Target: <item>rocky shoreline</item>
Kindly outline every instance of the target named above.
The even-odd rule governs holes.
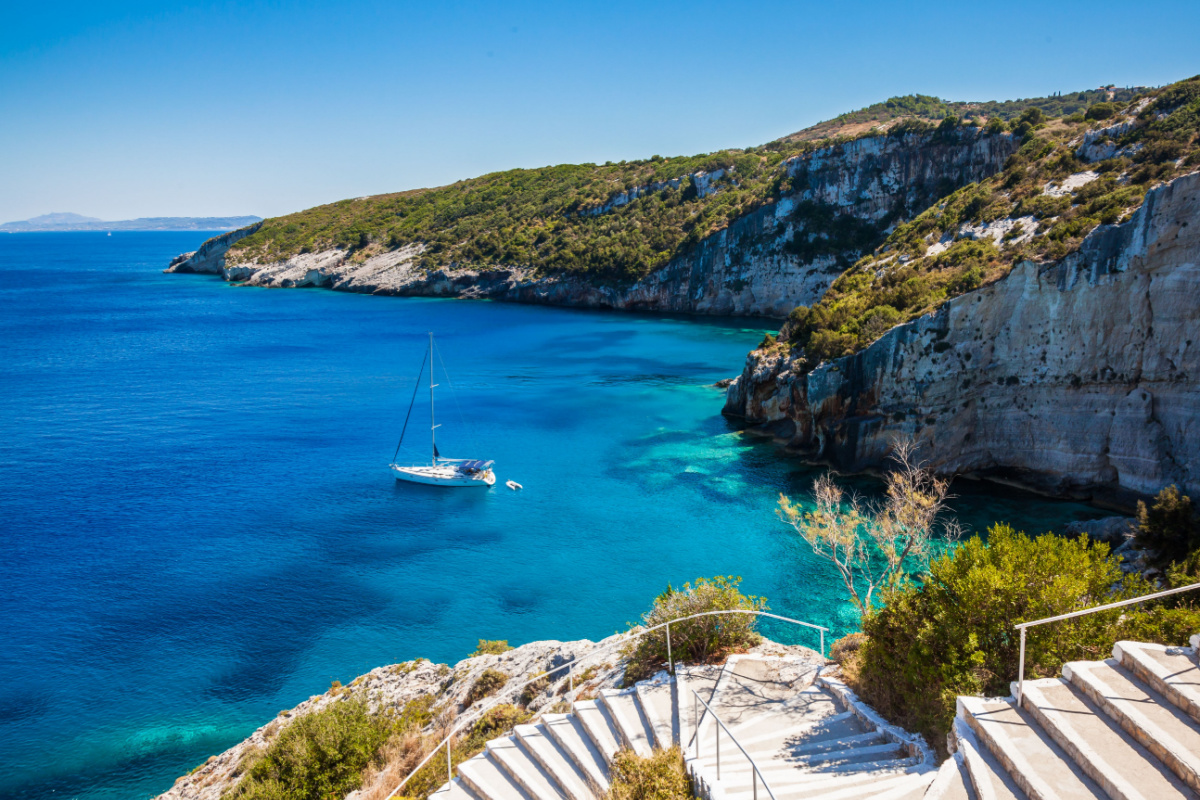
[[[799,189],[730,222],[728,227],[700,242],[694,249],[638,281],[622,283],[566,273],[542,275],[522,266],[496,265],[483,269],[461,268],[424,269],[417,265],[425,245],[415,244],[388,251],[375,244],[361,251],[330,248],[268,263],[227,252],[234,243],[258,230],[256,225],[212,239],[197,252],[183,254],[172,261],[166,272],[215,274],[232,283],[275,288],[319,287],[342,291],[401,296],[484,298],[526,303],[623,310],[783,318],[796,306],[814,304],[857,253],[822,254],[812,257],[796,254],[794,242],[822,240],[828,234],[805,215],[814,205],[881,228],[894,222],[897,208],[908,209],[908,217],[927,207],[934,186],[957,187],[996,173],[1020,143],[1012,134],[975,131],[945,142],[931,134],[879,135],[833,145],[787,161],[786,175]]]

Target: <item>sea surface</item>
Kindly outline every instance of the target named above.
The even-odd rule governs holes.
[[[146,798],[169,788],[174,778],[239,740],[283,709],[380,665],[421,657],[454,664],[480,640],[599,639],[635,620],[666,585],[719,574],[743,576],[744,591],[767,597],[774,611],[848,632],[855,621],[832,569],[814,559],[772,512],[780,492],[802,495],[816,473],[720,416],[722,393],[711,384],[736,374],[769,323],[545,308],[476,301],[408,299],[229,286],[214,277],[161,274],[170,257],[200,245],[207,233],[0,234],[0,798]],[[397,483],[388,471],[431,330],[440,346],[437,443],[445,456],[495,459],[499,482],[495,488],[450,490]],[[954,510],[969,531],[1002,519],[1033,532],[1101,514],[1086,507],[960,481]],[[419,387],[401,458],[429,458],[429,396]],[[816,646],[810,633],[769,628],[776,639]],[[876,491],[870,480],[855,480],[859,491]]]

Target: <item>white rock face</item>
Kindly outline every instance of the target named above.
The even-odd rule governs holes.
[[[951,141],[935,141],[929,134],[870,138],[826,148],[788,162],[788,172],[793,177],[803,173],[805,188],[743,216],[690,251],[637,282],[620,284],[566,274],[540,275],[525,267],[501,265],[487,269],[441,269],[427,272],[416,265],[423,246],[411,246],[358,261],[342,249],[303,254],[282,262],[225,264],[225,253],[232,241],[211,240],[200,253],[173,262],[168,271],[218,273],[230,282],[281,288],[313,286],[376,294],[488,298],[541,304],[724,315],[786,316],[796,305],[813,305],[844,268],[833,256],[821,255],[806,260],[787,247],[794,237],[817,235],[797,211],[806,202],[832,205],[839,211],[879,225],[901,205],[916,214],[928,204],[927,195],[936,187],[959,186],[996,173],[1018,144],[1010,134],[987,135],[965,131]],[[691,175],[700,195],[716,191],[725,170]],[[656,187],[636,188],[587,213],[605,213]]]
[[[1005,279],[950,301],[934,313],[893,329],[861,353],[822,365],[807,375],[793,370],[792,358],[751,353],[742,376],[728,388],[726,413],[764,423],[800,452],[844,469],[861,470],[883,465],[893,436],[915,436],[935,469],[1012,480],[1052,493],[1088,497],[1124,506],[1173,482],[1192,494],[1200,492],[1200,203],[1200,172],[1152,190],[1141,208],[1127,224],[1096,228],[1078,252],[1055,264],[1020,263]]]

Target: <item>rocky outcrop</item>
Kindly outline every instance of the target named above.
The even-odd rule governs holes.
[[[583,693],[617,686],[623,676],[616,648],[609,647],[621,637],[615,636],[597,643],[586,640],[571,642],[545,641],[530,643],[501,654],[476,656],[462,660],[453,667],[421,659],[374,669],[349,684],[312,697],[256,730],[251,736],[222,753],[212,757],[195,771],[179,778],[171,789],[159,796],[160,800],[217,800],[241,778],[241,766],[246,757],[267,747],[287,725],[304,715],[351,697],[365,697],[373,711],[390,710],[400,713],[408,702],[433,694],[438,718],[430,725],[431,730],[451,719],[469,724],[491,705],[491,701],[480,701],[468,707],[463,706],[467,694],[485,670],[498,670],[510,676],[508,685],[513,687],[575,659],[581,659],[575,673],[594,666],[587,680],[576,683]],[[547,710],[559,701],[558,689],[566,689],[565,670],[562,677],[548,682],[526,700],[529,711]],[[517,702],[509,695],[504,702]],[[595,658],[587,657],[596,649]]]
[[[168,272],[211,272],[233,282],[276,288],[310,286],[377,294],[492,298],[520,302],[586,307],[724,315],[786,316],[795,306],[814,304],[855,254],[811,251],[794,245],[827,236],[810,219],[813,206],[852,216],[881,231],[889,224],[919,212],[940,194],[997,172],[1018,145],[1010,134],[986,135],[976,129],[965,129],[944,139],[930,133],[872,137],[834,145],[791,160],[786,167],[794,191],[731,222],[729,226],[641,280],[630,283],[613,283],[570,274],[539,275],[524,267],[500,265],[489,269],[421,269],[417,257],[423,249],[419,244],[368,256],[337,249],[299,255],[276,263],[223,263],[229,245],[254,229],[243,229],[210,241],[197,253],[172,263]],[[712,191],[712,182],[728,177],[717,172],[692,176],[700,191]],[[602,213],[624,204],[614,200]]]
[[[225,264],[225,254],[234,243],[258,230],[262,221],[231,231],[209,239],[196,251],[179,255],[172,260],[165,271],[169,273],[203,273],[220,274]]]
[[[947,302],[935,312],[892,329],[865,350],[805,372],[789,354],[756,351],[749,356],[743,373],[728,389],[725,413],[761,424],[806,456],[853,472],[883,466],[894,436],[915,437],[932,467],[943,473],[976,475],[1015,482],[1057,495],[1079,496],[1122,507],[1173,482],[1195,495],[1200,487],[1200,277],[1200,172],[1152,190],[1129,222],[1094,229],[1077,252],[1054,264],[1019,263],[1004,279]]]

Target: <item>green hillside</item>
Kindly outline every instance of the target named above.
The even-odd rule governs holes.
[[[355,259],[409,245],[424,245],[420,264],[426,268],[520,266],[542,273],[580,272],[600,281],[629,281],[643,276],[689,250],[736,219],[794,190],[782,163],[787,158],[853,137],[841,135],[816,139],[789,137],[756,147],[687,157],[653,158],[622,163],[564,165],[499,172],[442,187],[342,201],[265,221],[257,232],[237,243],[229,253],[229,263],[278,261],[298,254],[335,247],[347,249]],[[1017,108],[1046,108],[1056,113],[1081,108],[1107,108],[1109,92],[1093,91],[1066,96],[998,103],[955,104],[924,97],[896,98],[878,106],[892,110],[890,135],[935,129],[917,116],[942,119],[946,111],[968,106],[982,110],[963,124],[980,125],[989,114],[988,126],[1000,131]],[[696,175],[724,170],[705,193],[699,190]],[[642,195],[598,214],[603,206],[635,189]],[[852,236],[857,246],[871,248],[883,237]],[[897,209],[895,222],[912,217],[919,209]],[[881,113],[873,106],[840,119]],[[836,232],[845,226],[840,218],[825,221]],[[1132,90],[1118,90],[1121,104],[1135,95]],[[939,135],[949,136],[960,123],[941,127]]]
[[[1027,109],[1018,119],[1016,129],[1025,138],[1022,146],[999,175],[962,188],[893,232],[881,247],[841,275],[815,307],[795,309],[782,330],[780,346],[801,348],[809,367],[862,349],[896,324],[927,313],[946,300],[1000,278],[1022,259],[1049,260],[1061,258],[1078,247],[1084,237],[1098,225],[1125,221],[1139,207],[1150,187],[1200,168],[1200,80],[1200,76],[1152,92],[1153,99],[1138,112],[1136,104],[1123,109],[1111,103],[1093,104],[1086,115],[1048,121],[1038,108]],[[1096,139],[1097,146],[1109,144],[1118,151],[1110,158],[1086,165],[1077,158],[1074,142],[1085,130],[1126,122],[1127,130]],[[1032,218],[1031,229],[1017,228],[1004,235],[998,244],[985,236],[977,240],[959,233],[963,224],[981,225],[1005,218]],[[1099,177],[1073,190],[1054,197],[1043,190],[1047,185],[1086,171],[1095,171]],[[929,250],[937,242],[946,248],[937,253]]]

